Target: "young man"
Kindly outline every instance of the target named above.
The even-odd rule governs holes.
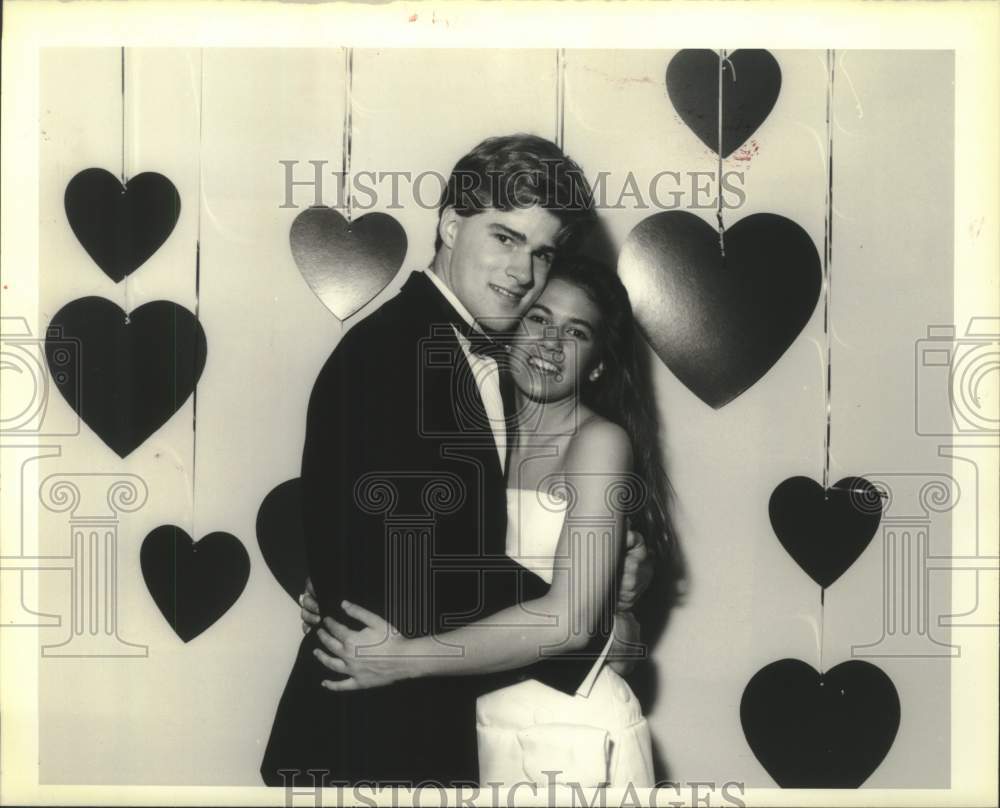
[[[377,613],[410,637],[438,633],[536,596],[541,582],[505,555],[506,517],[505,447],[512,420],[513,393],[497,362],[502,350],[490,337],[513,329],[544,287],[553,255],[593,221],[590,190],[579,167],[550,142],[530,135],[487,139],[456,164],[440,205],[435,259],[427,272],[414,272],[397,295],[346,334],[321,371],[310,398],[301,476],[308,564],[320,612],[355,627],[340,605],[345,599]],[[277,711],[261,770],[266,784],[306,786],[322,783],[474,783],[477,779],[475,704],[478,695],[524,678],[534,678],[573,693],[594,660],[555,659],[515,672],[488,676],[415,679],[372,690],[333,693],[319,686],[330,674],[312,654],[318,646],[315,627],[304,638]]]

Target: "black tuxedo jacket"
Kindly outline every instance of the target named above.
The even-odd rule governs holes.
[[[318,375],[309,404],[301,474],[308,567],[323,614],[359,628],[338,606],[345,598],[381,615],[408,636],[439,634],[545,592],[546,583],[505,556],[506,485],[497,450],[474,377],[451,326],[466,328],[459,315],[424,273],[413,273],[399,293],[345,335]],[[318,643],[312,630],[304,639],[279,705],[261,770],[267,784],[311,786],[314,782],[477,782],[475,699],[480,694],[531,676],[572,694],[588,672],[594,657],[556,656],[527,669],[494,675],[413,679],[376,689],[335,693],[320,687],[323,678],[338,678],[311,655]],[[595,637],[589,650],[598,651],[607,637]]]

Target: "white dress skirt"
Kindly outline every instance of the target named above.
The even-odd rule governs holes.
[[[482,695],[477,701],[477,726],[480,784],[500,783],[507,786],[528,781],[542,786],[575,785],[584,788],[600,786],[648,788],[654,785],[650,732],[639,703],[627,682],[605,664],[602,656],[575,695],[569,695],[532,679]],[[532,489],[507,489],[508,516],[507,555],[551,583],[553,573],[554,557],[566,510],[566,501]]]

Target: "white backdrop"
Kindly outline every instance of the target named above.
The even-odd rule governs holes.
[[[284,208],[284,160],[298,160],[297,180],[310,176],[309,160],[328,160],[324,202],[332,204],[343,144],[345,58],[342,50],[126,50],[123,139],[120,49],[57,49],[42,54],[40,97],[40,321],[46,324],[63,304],[86,295],[102,295],[129,309],[162,298],[196,311],[209,343],[207,364],[197,387],[197,429],[194,399],[123,461],[85,426],[54,457],[38,461],[39,473],[136,474],[149,486],[148,502],[118,522],[118,633],[124,640],[147,647],[148,655],[122,659],[42,659],[39,666],[41,782],[254,785],[274,710],[299,640],[297,608],[271,575],[256,544],[255,521],[260,502],[276,485],[298,475],[307,399],[317,372],[344,330],[396,291],[409,270],[426,266],[432,255],[436,211],[409,204],[390,211],[406,229],[410,248],[400,274],[375,300],[342,327],[298,274],[287,235],[295,215],[314,200],[308,187],[295,190],[299,210]],[[650,720],[664,773],[676,780],[744,781],[749,787],[773,784],[744,739],[738,715],[743,687],[761,666],[787,656],[828,668],[851,657],[851,646],[879,641],[883,624],[882,532],[820,603],[819,588],[790,558],[771,531],[766,504],[776,485],[794,474],[820,479],[824,462],[826,343],[823,298],[800,336],[762,380],[720,411],[708,408],[654,360],[667,466],[677,492],[678,520],[688,569],[687,594],[639,680],[656,685]],[[833,238],[829,324],[832,340],[830,477],[952,474],[951,461],[914,428],[917,341],[952,317],[953,62],[950,52],[839,51],[834,89]],[[557,128],[555,51],[357,50],[353,62],[352,169],[448,173],[455,160],[485,136],[522,130],[554,138]],[[617,189],[630,170],[643,188],[657,171],[715,171],[718,159],[681,122],[665,93],[664,72],[673,51],[570,51],[565,56],[565,148],[592,175],[611,171],[607,187]],[[764,211],[792,218],[823,248],[827,182],[827,54],[820,51],[777,51],[783,82],[776,106],[753,138],[755,151],[725,160],[725,169],[743,173],[746,201],[726,222]],[[117,286],[98,270],[69,229],[62,204],[66,184],[81,169],[96,166],[120,173],[157,171],[171,178],[183,200],[179,222],[168,240],[143,267]],[[221,529],[239,537],[251,556],[251,578],[241,598],[214,626],[186,645],[172,632],[147,591],[138,565],[141,541],[153,528],[169,522],[197,538]],[[949,670],[943,659],[874,659],[898,688],[903,716],[894,746],[866,786],[946,787],[949,769]],[[41,509],[42,553],[68,552],[67,514]],[[68,575],[39,576],[44,613],[70,614]],[[627,203],[604,214],[619,239],[651,212]],[[932,547],[943,554],[952,546],[947,513],[933,521]],[[931,615],[946,611],[951,594],[943,577],[932,581]],[[42,632],[42,644],[59,643],[69,632],[67,620]],[[75,420],[64,401],[54,398],[50,418]],[[714,210],[697,211],[713,224]]]

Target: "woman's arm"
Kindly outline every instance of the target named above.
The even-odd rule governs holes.
[[[317,655],[331,670],[351,678],[325,685],[335,690],[377,686],[404,678],[443,675],[475,675],[523,667],[535,663],[545,654],[583,649],[604,621],[609,630],[611,590],[625,533],[623,515],[615,506],[614,492],[627,484],[632,461],[630,443],[623,429],[607,422],[586,423],[569,447],[563,471],[571,501],[557,547],[552,585],[545,596],[507,608],[466,626],[442,634],[410,639],[404,638],[380,617],[348,603],[344,610],[367,626],[357,633],[326,617],[318,635],[333,657],[318,650]]]

